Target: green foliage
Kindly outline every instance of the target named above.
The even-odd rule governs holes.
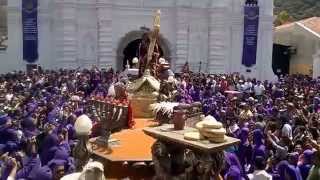
[[[282,11],[278,14],[276,19],[275,21],[275,25],[281,25],[292,21],[292,17],[288,14],[288,12],[284,10],[285,11]]]
[[[275,9],[274,10],[276,16],[277,16],[284,12],[287,12],[291,20],[295,21],[315,16],[320,16],[320,0],[274,0]],[[280,21],[276,20],[276,24]]]

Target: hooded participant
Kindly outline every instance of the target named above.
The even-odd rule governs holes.
[[[252,155],[253,159],[252,157],[253,161],[257,156],[260,156],[266,158],[266,148],[263,142],[264,137],[263,132],[259,129],[257,129],[253,131],[253,151]]]
[[[311,150],[305,150],[303,153],[303,160],[302,165],[301,163],[298,167],[301,173],[302,178],[305,179],[308,177],[309,173],[310,170],[313,164],[312,163],[313,156],[314,152]]]
[[[240,161],[243,166],[243,167],[247,166],[251,164],[252,152],[252,148],[250,144],[248,139],[249,135],[249,129],[247,128],[242,128],[240,131],[239,138],[241,142],[240,143],[238,151],[238,156]]]

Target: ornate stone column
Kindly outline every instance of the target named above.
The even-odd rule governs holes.
[[[54,66],[61,68],[75,68],[78,66],[77,57],[77,50],[78,52],[77,43],[77,26],[76,22],[77,0],[56,0],[54,4],[54,13],[53,11],[54,20],[53,24],[54,30],[53,34],[54,34],[55,53],[56,65]]]
[[[0,68],[0,70],[4,70],[7,69],[6,71],[2,71],[0,72],[4,72],[11,70],[16,70],[16,68],[20,66],[21,67],[20,62],[15,61],[15,58],[19,61],[23,62],[23,65],[26,63],[22,61],[23,56],[22,51],[23,47],[22,30],[22,20],[21,13],[22,3],[19,1],[15,0],[11,0],[7,2],[7,23],[8,39],[7,44],[8,46],[6,50],[2,52],[0,52],[0,54],[3,53],[3,54],[0,58],[5,57],[4,60],[9,61],[10,57],[11,58],[10,63],[6,63],[2,62],[4,66],[4,68]],[[25,68],[25,66],[23,66],[20,70]]]
[[[259,33],[258,38],[257,60],[257,64],[256,70],[255,68],[256,73],[255,77],[261,80],[273,80],[275,75],[272,68],[272,64],[273,42],[273,1],[268,1],[258,0],[258,3],[260,7]]]
[[[52,31],[52,21],[53,17],[51,13],[52,11],[51,7],[50,6],[50,0],[40,0],[39,3],[38,24],[38,38],[39,48],[38,46],[39,57],[38,61],[36,63],[40,65],[44,68],[52,68],[53,65],[55,65],[54,59],[52,56],[52,42],[53,36],[51,35]]]
[[[227,63],[227,58],[226,54],[228,46],[227,37],[228,33],[226,32],[227,26],[226,17],[228,9],[223,4],[219,6],[212,4],[210,9],[209,12],[209,50],[207,71],[210,73],[225,73],[228,61]]]
[[[101,67],[107,67],[107,68],[116,66],[115,65],[113,59],[115,59],[115,56],[113,55],[112,40],[112,8],[113,0],[97,0],[97,6],[98,26],[98,65]]]
[[[174,64],[175,70],[179,73],[181,69],[185,63],[188,59],[188,43],[189,45],[188,39],[189,35],[188,14],[188,10],[186,7],[188,6],[186,1],[177,1],[176,8],[176,60]]]

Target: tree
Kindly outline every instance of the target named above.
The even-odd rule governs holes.
[[[296,21],[307,18],[315,16],[320,16],[320,1],[318,0],[274,0],[274,6],[275,4],[274,13],[277,17],[278,16],[285,10],[288,14],[290,18],[289,20],[292,21]],[[275,23],[282,24],[278,21],[275,21]]]
[[[277,17],[275,21],[275,25],[277,26],[291,22],[292,18],[290,16],[287,11],[281,11]]]

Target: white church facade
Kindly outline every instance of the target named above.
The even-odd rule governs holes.
[[[121,0],[39,0],[38,19],[39,58],[36,63],[40,65],[45,69],[91,67],[94,63],[100,67],[112,67],[120,71],[126,57],[124,52],[128,45],[141,37],[145,30],[152,27],[153,16],[156,9],[161,9],[161,33],[160,44],[164,58],[170,61],[173,70],[178,71],[187,60],[192,70],[213,73],[229,73],[236,72],[261,79],[271,79],[275,76],[272,71],[273,0],[258,0],[260,11],[256,65],[248,69],[242,65],[243,37],[244,27],[244,8],[245,0]],[[8,48],[0,53],[1,64],[0,69],[1,73],[25,68],[26,62],[23,61],[21,6],[21,0],[8,0]]]

